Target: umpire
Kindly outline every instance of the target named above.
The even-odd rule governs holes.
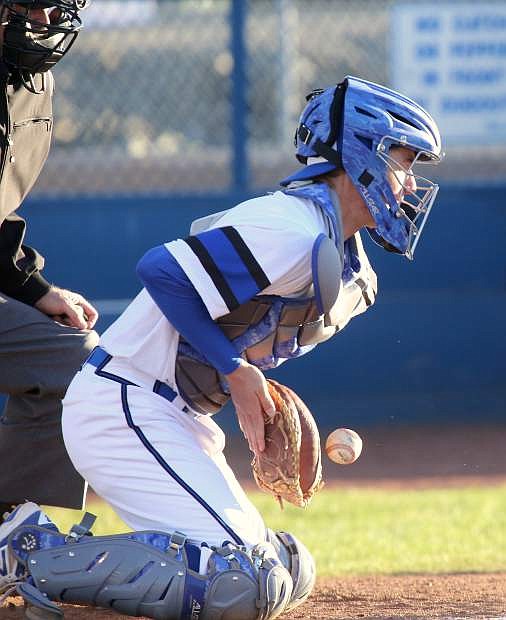
[[[71,379],[98,339],[92,329],[97,319],[97,311],[81,295],[52,286],[41,276],[44,258],[24,242],[26,222],[14,213],[36,181],[48,155],[52,130],[52,102],[54,82],[50,69],[71,47],[81,27],[79,11],[85,7],[87,0],[0,0],[0,317],[0,392],[9,395],[0,423],[0,520],[11,505],[30,499],[40,503],[80,509],[83,500],[84,482],[74,469],[67,456],[61,436],[61,400]]]

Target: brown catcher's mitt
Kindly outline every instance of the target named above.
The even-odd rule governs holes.
[[[269,392],[276,408],[276,414],[265,424],[265,449],[262,453],[256,454],[252,462],[254,478],[261,489],[275,496],[282,506],[282,499],[300,507],[306,507],[313,495],[323,486],[322,477],[320,440],[317,426],[309,409],[293,390],[275,381],[268,379]]]

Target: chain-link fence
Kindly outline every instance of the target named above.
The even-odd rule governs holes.
[[[51,154],[35,190],[39,194],[170,192],[184,193],[224,191],[239,180],[253,188],[271,187],[295,167],[292,138],[305,94],[316,87],[329,85],[350,74],[393,86],[392,42],[396,37],[395,9],[400,3],[393,0],[206,0],[95,0],[83,16],[85,27],[71,52],[55,69],[57,92],[55,99],[55,140]],[[448,146],[446,162],[439,169],[440,178],[467,180],[471,177],[506,178],[506,147],[500,145]],[[487,2],[499,8],[504,13],[506,2]],[[505,106],[500,112],[506,127]],[[452,4],[471,5],[457,0]]]

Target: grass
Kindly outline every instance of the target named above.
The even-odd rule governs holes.
[[[292,532],[308,546],[316,559],[319,576],[332,576],[350,574],[493,572],[506,570],[506,486],[421,490],[398,490],[353,488],[349,489],[324,489],[313,501],[309,509],[303,510],[290,506],[281,511],[275,501],[265,494],[255,493],[250,496],[263,515],[269,527]],[[100,502],[91,502],[87,509],[99,516],[93,531],[97,535],[129,530],[108,506]],[[81,518],[81,512],[49,508],[47,512],[63,530]]]

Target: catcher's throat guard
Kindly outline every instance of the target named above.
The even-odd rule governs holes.
[[[277,556],[273,545],[266,543],[257,545],[249,552],[230,543],[211,548],[204,575],[199,572],[201,547],[177,531],[171,535],[157,531],[148,531],[97,537],[85,536],[82,532],[69,536],[35,525],[21,525],[9,536],[9,550],[25,570],[24,577],[15,585],[16,591],[31,605],[55,619],[62,616],[61,610],[53,601],[111,608],[130,616],[143,616],[163,620],[266,620],[282,613],[290,603],[293,589],[291,576]]]

